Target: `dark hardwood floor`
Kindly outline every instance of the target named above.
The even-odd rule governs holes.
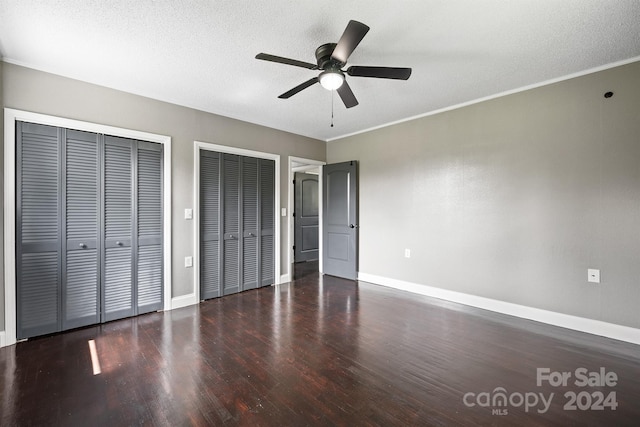
[[[313,274],[317,276],[319,269],[319,260],[311,260],[313,261],[299,262],[293,264],[293,279],[298,280]]]
[[[73,425],[84,426],[156,425],[160,426],[207,425],[348,425],[545,425],[637,426],[640,422],[640,347],[373,285],[309,273],[289,284],[250,291],[163,313],[156,313],[23,342],[0,350],[0,425],[5,426]],[[537,386],[537,368],[572,374],[566,385],[551,386],[547,379]],[[615,386],[611,374],[605,375],[609,386],[594,378],[594,385],[581,387],[574,383],[582,378],[580,370],[615,373]],[[88,341],[94,339],[101,373],[93,373]],[[573,393],[577,396],[575,410],[566,409]]]

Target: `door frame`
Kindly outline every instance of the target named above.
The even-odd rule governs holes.
[[[66,128],[158,143],[163,144],[163,267],[164,295],[163,302],[164,310],[170,310],[172,289],[171,274],[171,205],[171,136],[162,135],[82,121],[20,110],[5,108],[4,113],[4,273],[5,321],[4,342],[0,342],[0,347],[11,345],[16,343],[16,225],[16,156],[16,143],[15,136],[16,122],[21,121]]]
[[[293,218],[294,202],[294,186],[293,181],[297,170],[299,166],[294,166],[294,162],[311,167],[319,167],[318,191],[319,223],[319,273],[323,272],[322,256],[323,246],[322,234],[323,228],[322,207],[323,209],[322,198],[322,181],[323,167],[327,162],[292,156],[288,156],[288,193],[287,232],[287,272],[282,276],[281,283],[285,283],[292,280],[292,266],[294,258],[293,246],[294,240],[294,222]]]
[[[274,260],[275,264],[274,275],[274,285],[281,283],[280,277],[281,263],[280,213],[280,154],[275,154],[198,141],[194,141],[194,192],[193,196],[194,204],[192,216],[194,230],[193,265],[193,280],[194,286],[193,293],[184,297],[186,303],[186,299],[191,300],[190,304],[196,304],[200,302],[200,233],[199,220],[200,198],[200,149],[205,150],[271,160],[275,162],[274,217]]]

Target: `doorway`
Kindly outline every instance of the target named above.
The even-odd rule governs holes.
[[[289,171],[288,234],[288,249],[289,280],[295,280],[310,274],[316,274],[322,271],[322,263],[320,254],[322,250],[322,239],[321,235],[322,221],[319,214],[322,210],[322,182],[321,178],[324,162],[289,156]]]
[[[294,263],[317,261],[319,257],[319,252],[318,248],[319,240],[319,209],[318,184],[319,176],[316,170],[310,170],[306,172],[295,172],[294,179],[294,210],[292,214],[294,219]]]

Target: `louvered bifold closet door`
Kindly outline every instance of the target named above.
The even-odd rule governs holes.
[[[201,300],[226,295],[273,284],[275,280],[274,231],[275,227],[275,161],[201,150],[200,157],[200,283]]]
[[[223,295],[240,292],[240,261],[241,257],[239,240],[240,236],[240,159],[238,155],[223,154],[223,180],[222,184],[223,192],[223,274]]]
[[[18,122],[16,126],[17,146],[17,161],[16,180],[17,198],[16,202],[17,272],[17,335],[18,339],[59,331],[61,326],[61,259],[60,236],[61,222],[59,158],[60,148],[59,130],[54,127]]]
[[[260,234],[261,238],[259,256],[260,273],[259,274],[261,286],[266,286],[275,283],[275,205],[275,163],[273,160],[259,159],[260,201]]]
[[[200,299],[207,299],[221,296],[221,242],[220,238],[221,232],[220,228],[221,208],[220,193],[221,155],[216,152],[201,150],[200,155],[200,284],[201,288]]]
[[[104,241],[102,322],[135,315],[135,304],[132,247],[133,214],[134,210],[133,183],[133,173],[132,162],[134,149],[130,140],[106,135],[105,139],[104,160]]]
[[[137,314],[141,314],[159,310],[163,308],[163,247],[162,243],[163,231],[163,205],[162,195],[163,177],[162,145],[156,143],[137,141],[137,260]]]
[[[65,142],[63,154],[65,169],[63,176],[63,199],[63,234],[67,237],[63,241],[62,296],[62,330],[99,323],[99,293],[100,289],[99,258],[100,249],[99,240],[99,215],[100,171],[98,135],[93,133],[61,129]]]
[[[241,290],[253,289],[258,287],[258,248],[259,234],[258,221],[259,209],[258,186],[258,159],[245,156],[242,160],[242,219],[242,283]]]

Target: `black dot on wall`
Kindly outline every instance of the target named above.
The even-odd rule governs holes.
[[[611,98],[613,96],[613,92],[609,91],[605,93],[604,96],[606,98]]]

